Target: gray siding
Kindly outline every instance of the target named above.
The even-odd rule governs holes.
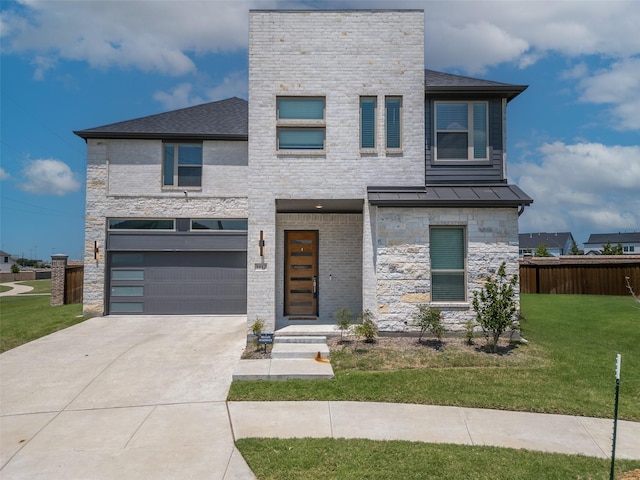
[[[504,156],[502,99],[489,99],[489,132],[490,162],[474,163],[435,163],[433,154],[434,134],[433,119],[434,121],[433,99],[428,99],[425,103],[425,172],[426,184],[443,183],[488,183],[505,182],[503,160]],[[454,100],[469,100],[457,98]],[[482,100],[477,97],[472,100]]]

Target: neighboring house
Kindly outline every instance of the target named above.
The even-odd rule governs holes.
[[[13,265],[17,263],[16,258],[5,252],[0,250],[0,272],[10,272]]]
[[[545,232],[541,233],[525,233],[519,234],[519,253],[521,257],[526,253],[530,253],[535,256],[536,249],[542,244],[546,246],[548,251],[552,256],[569,255],[574,239],[571,232],[566,232],[548,233]]]
[[[623,254],[640,254],[640,232],[630,232],[628,233],[616,233],[590,234],[588,241],[584,243],[585,254],[596,255],[601,253],[603,246],[610,242],[611,246],[614,247],[621,243],[623,250]]]
[[[346,306],[356,313],[371,309],[383,330],[401,329],[420,303],[429,303],[442,309],[445,321],[456,326],[476,317],[471,306],[472,292],[483,285],[483,279],[505,261],[511,274],[518,272],[518,217],[532,200],[516,186],[507,184],[505,141],[506,106],[527,87],[424,70],[424,13],[416,10],[250,11],[249,102],[235,98],[77,132],[88,144],[86,248],[84,310],[96,313],[247,314],[249,326],[260,316],[269,330],[303,324],[334,325],[334,312]]]

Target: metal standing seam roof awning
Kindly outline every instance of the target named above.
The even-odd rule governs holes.
[[[491,207],[495,208],[506,207],[526,207],[534,201],[516,185],[501,184],[493,185],[431,185],[416,187],[371,186],[367,188],[368,200],[371,205],[393,207]]]

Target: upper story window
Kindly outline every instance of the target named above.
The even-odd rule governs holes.
[[[315,151],[323,151],[325,147],[326,130],[325,115],[325,97],[277,97],[277,151],[298,151],[302,150]]]
[[[385,118],[386,124],[386,150],[400,150],[402,147],[402,143],[401,139],[402,135],[401,115],[402,111],[402,97],[385,97],[385,106],[386,114]]]
[[[202,144],[192,143],[164,143],[163,173],[163,187],[201,187],[202,181]]]
[[[435,160],[488,160],[488,102],[435,102],[436,152]]]
[[[360,148],[364,150],[376,148],[376,119],[377,101],[376,97],[360,97]]]

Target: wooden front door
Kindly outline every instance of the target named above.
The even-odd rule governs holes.
[[[285,296],[284,300],[286,316],[297,315],[318,316],[318,231],[285,231]]]

